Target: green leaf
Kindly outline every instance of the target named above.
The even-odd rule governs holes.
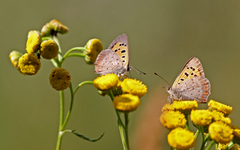
[[[91,139],[85,136],[75,132],[75,130],[70,131],[77,136],[83,139],[91,142],[95,142],[99,140],[103,137],[104,133],[98,138],[96,139]]]

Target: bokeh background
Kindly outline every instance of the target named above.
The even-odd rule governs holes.
[[[233,112],[230,116],[233,124],[240,126],[239,116],[240,110],[239,98],[240,68],[240,5],[239,1],[211,0],[196,1],[182,0],[160,0],[138,1],[131,0],[125,1],[97,0],[66,0],[51,1],[47,0],[37,1],[24,0],[18,1],[14,0],[2,1],[0,3],[0,34],[0,71],[0,146],[0,150],[51,150],[55,149],[58,128],[59,114],[59,93],[50,87],[48,80],[50,72],[54,68],[50,61],[41,59],[42,67],[36,76],[25,76],[19,73],[10,62],[8,55],[13,50],[18,50],[24,54],[28,30],[41,30],[43,25],[53,19],[57,19],[70,28],[69,34],[59,35],[59,38],[63,52],[73,47],[84,46],[89,39],[96,38],[101,40],[105,49],[120,34],[126,33],[129,39],[130,57],[130,65],[135,67],[147,73],[146,77],[133,71],[131,73],[132,77],[143,81],[148,87],[148,93],[141,100],[142,104],[136,111],[130,114],[130,142],[133,150],[150,150],[169,149],[166,138],[168,133],[167,129],[163,128],[159,121],[162,106],[166,101],[168,95],[165,88],[168,84],[152,73],[156,72],[172,84],[186,61],[193,56],[198,57],[202,62],[206,76],[210,80],[212,88],[209,99],[214,99],[223,103],[233,106]],[[100,141],[93,143],[83,140],[69,133],[63,135],[62,150],[122,150],[117,124],[117,119],[109,97],[101,97],[93,86],[87,85],[80,88],[76,96],[72,114],[67,128],[72,129],[91,138],[97,138],[104,132],[104,136]],[[69,71],[72,77],[73,87],[84,80],[92,80],[98,76],[94,72],[94,65],[88,66],[82,58],[73,57],[66,60],[63,67]],[[66,90],[66,108],[68,108],[70,91]],[[205,104],[200,106],[204,108]]]

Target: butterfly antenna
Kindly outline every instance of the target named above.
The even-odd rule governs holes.
[[[155,72],[153,73],[162,79],[170,86],[171,86],[165,79],[156,73]]]
[[[143,72],[138,69],[137,69],[134,67],[131,66],[129,67],[131,71],[132,68],[140,74],[142,74],[146,75],[147,74]]]

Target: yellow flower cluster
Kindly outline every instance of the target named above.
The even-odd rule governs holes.
[[[195,143],[196,143],[194,133],[185,129],[187,120],[185,117],[185,114],[188,114],[192,111],[190,110],[194,110],[198,108],[198,104],[197,101],[175,101],[171,104],[166,103],[162,109],[163,112],[160,117],[160,121],[163,125],[163,126],[172,131],[168,134],[168,142],[170,145],[172,147],[176,149],[189,149],[193,147],[194,147]]]
[[[41,54],[42,58],[48,59],[52,59],[57,57],[59,50],[59,48],[56,42],[51,39],[51,37],[45,37],[55,35],[56,32],[60,33],[66,33],[68,30],[68,28],[60,23],[60,22],[56,20],[52,20],[49,24],[51,24],[46,29],[46,25],[43,27],[42,32],[42,37],[38,31],[34,30],[29,31],[28,33],[26,45],[26,49],[27,53],[23,55],[16,51],[12,51],[9,56],[12,63],[22,74],[29,75],[35,75],[39,70],[41,66],[40,60],[40,56]],[[54,30],[55,32],[51,32],[51,30]],[[51,28],[52,29],[47,29],[49,28]]]
[[[172,130],[170,133],[174,130],[178,130],[182,128],[185,128],[186,124],[186,120],[185,115],[191,114],[190,115],[191,120],[194,124],[198,128],[202,126],[205,131],[201,130],[203,132],[207,132],[210,136],[210,138],[220,144],[225,144],[230,142],[234,139],[240,143],[240,129],[236,127],[230,127],[231,120],[227,115],[231,114],[232,110],[232,107],[226,105],[215,101],[211,99],[209,103],[208,102],[209,109],[206,110],[202,109],[198,109],[198,103],[195,101],[175,101],[171,104],[165,104],[162,109],[162,113],[160,117],[160,122],[168,129]],[[180,140],[183,136],[182,137],[175,135],[177,137],[173,137],[168,134],[168,141],[171,147],[178,149],[182,149],[185,144],[182,144],[173,138],[177,138]],[[193,145],[189,144],[190,147],[184,148],[189,149]],[[223,147],[223,145],[220,146]]]
[[[94,87],[95,87],[99,90],[104,92],[107,94],[108,94],[112,93],[114,97],[113,102],[113,104],[114,108],[120,111],[127,112],[133,111],[137,109],[137,108],[140,104],[140,100],[139,98],[145,95],[147,91],[147,87],[141,81],[134,79],[126,78],[122,81],[118,79],[120,78],[115,74],[107,74],[97,77],[94,81]]]

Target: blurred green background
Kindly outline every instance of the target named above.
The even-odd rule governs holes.
[[[50,61],[41,59],[42,67],[36,76],[25,76],[19,73],[10,62],[8,55],[13,50],[18,50],[24,54],[28,30],[41,30],[43,25],[53,19],[57,19],[70,29],[69,33],[64,35],[58,35],[63,52],[73,47],[84,46],[89,39],[96,38],[101,40],[105,49],[120,34],[126,33],[129,39],[130,57],[130,65],[135,67],[147,73],[146,77],[133,71],[131,73],[132,77],[143,81],[148,87],[148,93],[141,100],[142,104],[136,111],[130,114],[130,141],[133,150],[148,149],[169,149],[166,139],[168,131],[162,127],[159,121],[162,106],[166,101],[168,95],[165,88],[167,84],[152,73],[156,72],[172,83],[180,72],[186,61],[193,56],[198,57],[202,62],[206,76],[210,80],[212,88],[209,99],[214,99],[223,103],[233,106],[233,112],[230,116],[233,124],[240,126],[239,116],[240,110],[239,100],[240,52],[240,1],[231,1],[219,0],[211,1],[207,0],[199,1],[179,0],[119,1],[103,0],[85,1],[81,0],[35,1],[25,0],[19,1],[11,0],[5,1],[1,0],[0,19],[1,24],[0,33],[1,50],[0,58],[1,69],[0,92],[0,150],[54,150],[56,145],[59,117],[59,93],[50,87],[48,80],[50,72],[54,68]],[[69,133],[63,135],[62,150],[122,150],[117,124],[117,119],[109,97],[101,97],[93,86],[87,85],[80,88],[76,96],[72,115],[66,129],[72,129],[91,138],[97,138],[104,132],[104,136],[100,141],[93,143],[83,140]],[[94,79],[98,76],[94,73],[94,66],[86,65],[84,59],[73,57],[66,60],[63,67],[69,71],[72,77],[73,88],[82,81]],[[66,106],[68,109],[69,94],[68,88],[66,92]]]

